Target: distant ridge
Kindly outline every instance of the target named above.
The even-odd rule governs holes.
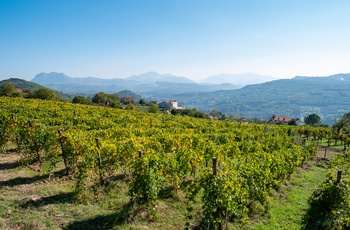
[[[322,117],[322,123],[332,124],[345,113],[350,111],[350,73],[335,74],[327,77],[319,76],[310,77],[304,76],[297,76],[291,79],[272,80],[264,83],[247,85],[242,88],[236,86],[229,83],[224,84],[196,83],[187,82],[186,78],[174,76],[167,74],[159,74],[155,72],[149,72],[144,74],[132,76],[126,79],[101,79],[89,77],[87,78],[72,78],[62,73],[42,73],[37,75],[33,80],[49,83],[61,83],[59,84],[43,85],[51,88],[59,92],[91,94],[101,91],[113,93],[124,91],[125,95],[131,93],[123,90],[129,90],[145,98],[151,98],[157,100],[168,100],[175,99],[188,108],[196,108],[201,111],[208,112],[215,109],[228,115],[232,114],[249,118],[268,119],[274,114],[302,118],[314,112]],[[173,81],[179,80],[181,83],[173,82],[166,82],[167,79]]]
[[[148,83],[163,82],[186,83],[196,83],[188,78],[176,76],[169,74],[161,74],[154,72],[149,72],[139,75],[135,75],[128,78],[120,78],[106,79],[91,77],[75,78],[67,76],[63,73],[52,72],[50,73],[41,73],[36,75],[31,81],[40,84],[44,85],[67,84],[75,84],[98,85],[114,85],[130,83]]]
[[[265,75],[261,75],[254,73],[233,74],[222,73],[224,74],[219,74],[210,76],[204,79],[200,80],[201,83],[214,83],[218,84],[223,83],[231,83],[231,84],[243,86],[251,84],[258,84],[274,80],[277,80],[273,77]]]
[[[91,77],[77,78],[70,77],[62,73],[53,72],[51,73],[41,73],[36,75],[31,81],[51,88],[57,91],[61,91],[67,93],[89,93],[91,94],[102,91],[109,93],[113,93],[124,90],[130,90],[139,93],[148,93],[149,96],[160,93],[168,95],[170,91],[179,93],[184,92],[205,92],[221,90],[235,89],[239,87],[228,83],[226,84],[199,84],[187,78],[176,76],[169,74],[161,74],[154,72],[150,72],[125,78],[103,79]]]
[[[239,89],[202,93],[203,92],[179,94],[174,96],[187,107],[192,107],[207,112],[215,109],[227,114],[233,114],[250,118],[269,119],[273,114],[301,118],[313,113],[320,115],[323,123],[332,124],[345,113],[350,111],[350,73],[348,74],[337,74],[326,77],[308,77],[298,76],[291,79],[286,79],[276,80],[259,84],[249,85]]]
[[[151,71],[146,73],[138,75],[134,75],[126,79],[131,80],[133,80],[141,83],[160,82],[165,82],[184,83],[195,83],[195,81],[193,81],[185,77],[176,76],[169,74],[160,74],[156,72]]]

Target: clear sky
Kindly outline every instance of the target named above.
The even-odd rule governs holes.
[[[236,74],[250,72],[281,78],[290,78],[297,75],[308,76],[325,76],[338,73],[350,73],[350,1],[345,0],[125,0],[0,0],[0,79],[15,77],[30,80],[39,72],[61,72],[73,77],[123,78],[151,71],[162,73],[169,73],[194,79],[200,79],[214,74],[225,73]]]

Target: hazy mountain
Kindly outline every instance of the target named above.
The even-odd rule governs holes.
[[[131,80],[133,80],[141,83],[145,83],[164,82],[183,83],[195,83],[195,82],[189,79],[184,77],[176,76],[169,74],[160,74],[156,72],[151,71],[140,75],[134,75],[126,79]]]
[[[175,76],[170,74],[159,74],[155,72],[149,72],[144,74],[131,76],[131,77],[123,79],[118,78],[110,79],[102,79],[90,77],[82,78],[73,78],[61,73],[41,73],[35,76],[32,81],[53,89],[57,91],[74,94],[77,93],[82,93],[93,94],[102,91],[108,93],[113,93],[124,90],[130,90],[139,93],[145,93],[151,96],[166,93],[167,95],[175,93],[204,91],[205,92],[218,90],[235,89],[239,87],[231,84],[198,84],[191,80],[184,77]]]
[[[50,72],[52,73],[41,73],[36,75],[31,81],[45,86],[52,85],[66,85],[70,84],[83,85],[104,86],[117,85],[124,85],[128,86],[137,83],[131,80],[127,80],[118,78],[110,79],[105,79],[90,77],[76,78],[70,77],[62,73]]]
[[[198,82],[203,83],[216,83],[214,84],[229,83],[236,85],[243,86],[251,84],[257,84],[266,82],[271,81],[276,79],[270,76],[256,74],[254,73],[234,74],[228,74],[224,73],[224,74],[213,75],[206,78],[198,81]]]
[[[292,79],[277,80],[260,84],[250,85],[244,87],[240,89],[210,92],[205,92],[188,93],[173,95],[172,97],[177,99],[182,104],[187,107],[199,108],[199,110],[208,112],[215,109],[227,114],[233,114],[253,118],[269,119],[273,114],[302,118],[312,113],[320,115],[323,123],[333,124],[335,120],[345,113],[350,111],[350,74],[338,74],[327,77],[303,77],[299,76]]]

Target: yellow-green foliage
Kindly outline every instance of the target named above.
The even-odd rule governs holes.
[[[310,206],[307,214],[305,217],[305,222],[304,229],[350,229],[350,176],[350,150],[336,155],[327,170],[327,180],[323,182],[321,186],[313,194],[309,201]],[[342,172],[341,177],[337,177],[340,170]]]
[[[158,200],[170,189],[175,196],[180,188],[187,192],[189,200],[193,200],[199,191],[203,190],[203,212],[205,220],[212,225],[220,224],[224,216],[232,218],[245,218],[253,202],[259,202],[268,208],[267,197],[271,189],[276,187],[302,163],[316,154],[316,147],[309,142],[299,145],[294,143],[297,135],[312,133],[315,137],[321,133],[315,128],[311,131],[307,131],[303,128],[271,125],[244,124],[159,114],[58,102],[0,97],[1,116],[6,118],[6,122],[2,122],[0,128],[7,136],[1,143],[17,140],[24,150],[30,149],[31,137],[39,135],[41,142],[35,142],[34,152],[37,159],[49,161],[61,157],[62,151],[59,144],[62,143],[67,170],[76,180],[76,193],[79,200],[92,200],[97,198],[101,187],[108,185],[116,174],[124,173],[130,176],[129,196],[138,203],[149,203],[154,210]],[[218,158],[217,175],[212,174],[211,160],[214,156]],[[190,187],[184,186],[191,180]],[[142,149],[142,157],[137,151]],[[58,133],[59,128],[62,132],[60,137]],[[54,134],[56,141],[51,141]],[[45,133],[51,134],[46,138]]]

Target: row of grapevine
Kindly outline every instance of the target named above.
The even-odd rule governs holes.
[[[75,190],[78,200],[87,201],[97,199],[100,189],[111,184],[115,175],[122,173],[130,178],[128,195],[135,204],[146,204],[156,211],[158,200],[164,196],[164,191],[170,191],[168,195],[176,196],[179,190],[187,194],[188,202],[193,202],[198,194],[202,197],[204,220],[212,227],[220,227],[224,221],[247,217],[253,202],[260,202],[263,206],[268,207],[267,197],[272,189],[276,187],[298,167],[305,161],[314,156],[316,152],[315,146],[307,142],[303,145],[294,144],[298,136],[313,133],[326,133],[330,130],[308,130],[298,127],[270,126],[207,120],[161,114],[155,114],[93,106],[77,105],[68,103],[0,97],[1,114],[0,128],[1,136],[0,142],[2,149],[9,143],[16,143],[18,151],[22,154],[22,163],[44,162],[49,161],[53,164],[63,160],[67,171],[76,181]],[[214,174],[211,166],[212,157],[216,157],[218,164]],[[189,204],[189,218],[191,208]]]
[[[314,192],[309,201],[309,209],[304,221],[304,229],[350,229],[350,175],[350,150],[336,155],[330,164],[327,170],[327,178],[318,189]]]

